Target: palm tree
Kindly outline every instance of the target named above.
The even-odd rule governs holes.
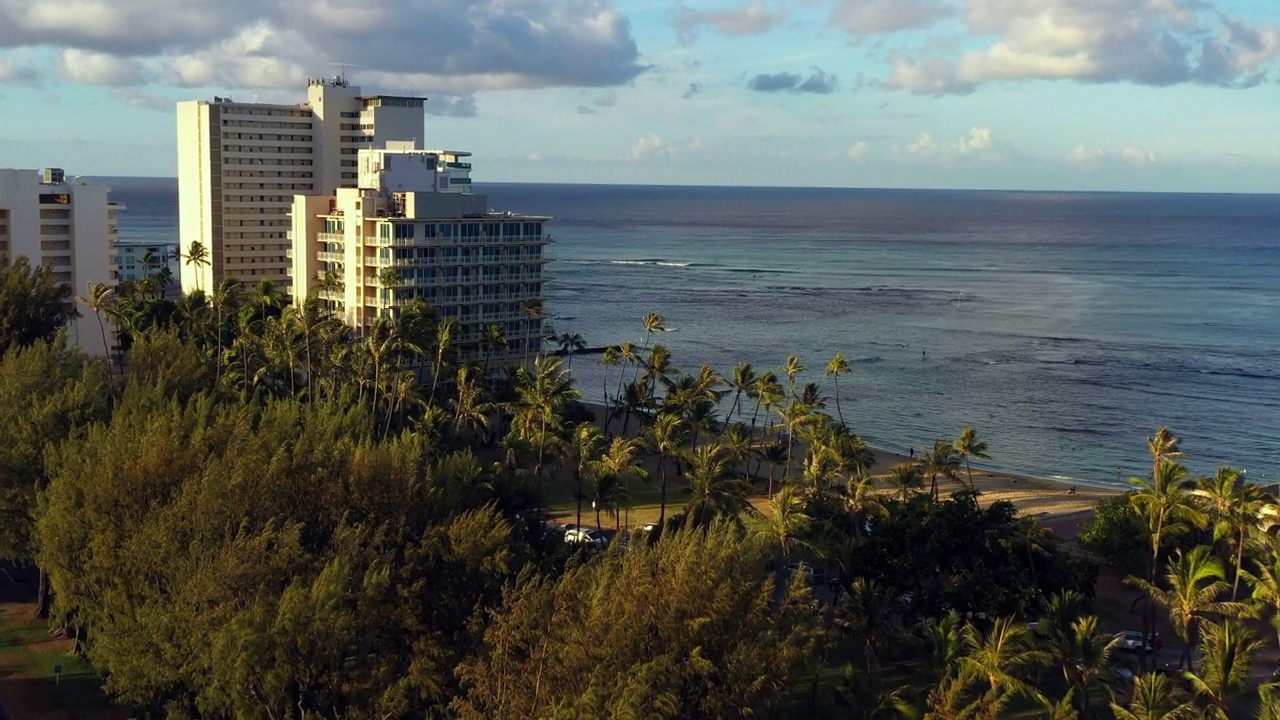
[[[464,437],[467,431],[473,431],[488,427],[490,404],[484,401],[485,394],[482,382],[483,374],[479,379],[475,377],[477,373],[473,365],[468,364],[459,369],[456,379],[456,397],[452,402],[454,409],[454,431],[460,437]]]
[[[115,290],[104,283],[88,282],[87,287],[87,292],[85,296],[76,296],[77,301],[90,307],[94,312],[100,327],[100,331],[104,352],[110,360],[113,356],[112,349],[107,341],[105,333],[105,325],[102,316],[104,312],[111,314],[114,310]],[[120,372],[123,376],[123,366]],[[112,362],[112,367],[116,364]]]
[[[1014,529],[1016,534],[1014,540],[1023,547],[1026,553],[1034,591],[1039,593],[1039,585],[1035,559],[1035,555],[1047,555],[1049,551],[1051,532],[1041,524],[1039,518],[1032,516],[1022,516],[1017,519]]]
[[[741,516],[755,512],[749,501],[750,486],[738,477],[731,455],[721,445],[707,444],[691,455],[688,478],[692,495],[685,509],[689,522],[694,526],[702,528],[705,535],[714,519],[726,519],[741,529],[744,525]]]
[[[658,528],[664,528],[667,491],[666,470],[666,459],[678,455],[689,438],[689,430],[683,419],[679,415],[672,413],[660,413],[653,425],[648,439],[650,446],[657,454],[660,479],[660,513]]]
[[[854,538],[860,543],[864,538],[865,527],[871,518],[879,517],[885,513],[885,508],[878,496],[875,478],[864,470],[850,477],[846,483],[845,504],[853,519]]]
[[[1130,702],[1127,708],[1111,702],[1111,709],[1117,720],[1195,720],[1200,713],[1192,702],[1178,702],[1179,688],[1170,682],[1164,674],[1149,673],[1138,676],[1135,680]]]
[[[533,298],[526,301],[521,308],[522,314],[526,317],[524,331],[524,355],[522,365],[527,367],[529,363],[529,348],[536,342],[541,349],[542,338],[540,334],[532,332],[533,326],[541,321],[543,314],[543,306],[541,298]]]
[[[649,341],[654,332],[665,331],[665,318],[657,313],[646,313],[641,320],[646,334],[643,349],[648,349]]]
[[[784,407],[779,405],[777,412],[780,421],[777,426],[780,430],[785,428],[787,432],[786,446],[787,450],[787,473],[791,471],[793,451],[796,434],[800,427],[813,421],[814,417],[812,409],[794,398],[791,403]]]
[[[1177,522],[1197,517],[1189,492],[1189,482],[1187,470],[1182,464],[1165,459],[1172,452],[1176,451],[1176,442],[1161,436],[1168,431],[1163,428],[1148,442],[1157,458],[1151,481],[1140,478],[1131,478],[1131,485],[1135,488],[1129,495],[1129,501],[1145,523],[1151,545],[1151,558],[1148,568],[1147,582],[1154,587],[1159,563],[1161,545],[1167,534],[1177,532],[1183,528]],[[1149,633],[1154,622],[1154,606],[1150,605],[1144,616],[1143,629],[1144,635]],[[1145,656],[1145,647],[1141,650]]]
[[[612,402],[608,391],[609,385],[609,367],[619,367],[621,360],[621,356],[617,347],[610,345],[605,348],[601,358],[597,363],[604,368],[602,383],[605,408],[605,414],[602,425],[607,433],[612,413]]]
[[[575,486],[575,497],[577,504],[576,525],[581,527],[582,502],[584,498],[583,487],[583,479],[592,476],[593,464],[597,460],[603,437],[599,428],[592,424],[583,423],[577,427],[571,435],[559,444],[559,453],[564,466],[568,467],[572,473]]]
[[[1200,499],[1205,511],[1200,523],[1212,532],[1215,541],[1226,543],[1233,559],[1233,577],[1231,600],[1237,600],[1245,545],[1250,528],[1255,527],[1260,514],[1270,498],[1256,486],[1245,482],[1242,473],[1229,467],[1221,467],[1212,478],[1201,478],[1190,494]]]
[[[939,619],[930,619],[921,624],[919,632],[922,637],[927,654],[927,663],[931,678],[935,683],[958,670],[961,658],[965,655],[966,650],[962,623],[958,613],[952,611]]]
[[[570,402],[580,399],[580,393],[572,387],[572,383],[567,374],[561,370],[561,360],[555,357],[540,358],[531,372],[521,367],[517,374],[518,412],[513,423],[526,439],[532,439],[537,449],[535,472],[538,496],[538,507],[541,508],[543,467],[549,442],[549,433],[560,430],[564,410]]]
[[[743,362],[734,367],[732,379],[728,382],[734,391],[734,399],[725,420],[726,426],[732,421],[736,415],[741,397],[745,394],[749,394],[757,381],[757,376],[751,363]]]
[[[1221,623],[1206,623],[1203,632],[1203,641],[1199,674],[1184,673],[1184,677],[1191,683],[1196,697],[1207,705],[1205,717],[1217,720],[1229,720],[1240,715],[1233,712],[1233,703],[1248,682],[1254,659],[1263,645],[1240,620],[1228,619]]]
[[[795,491],[794,486],[787,485],[770,500],[770,511],[765,518],[765,525],[757,533],[757,537],[767,538],[771,544],[776,545],[785,558],[789,558],[792,551],[798,547],[812,548],[812,544],[808,539],[814,525],[814,520],[807,512],[808,501]]]
[[[1013,695],[1023,695],[1043,702],[1043,697],[1023,679],[1048,663],[1049,657],[1045,651],[1036,649],[1029,630],[1009,617],[997,618],[989,633],[983,634],[971,625],[964,627],[964,640],[968,653],[960,661],[962,666],[985,678],[988,689],[984,696],[985,713],[992,717],[999,717],[998,709]]]
[[[833,378],[835,393],[835,400],[839,419],[841,425],[845,425],[845,421],[843,417],[840,403],[839,380],[839,376],[853,372],[851,366],[842,354],[837,353],[826,366],[825,376]]]
[[[432,373],[432,387],[427,404],[433,404],[435,395],[446,359],[453,346],[453,339],[457,326],[456,320],[450,317],[445,319],[437,325],[435,345],[435,361]]]
[[[1223,580],[1224,570],[1221,561],[1212,554],[1211,548],[1201,545],[1185,555],[1180,548],[1169,562],[1165,578],[1168,590],[1138,578],[1128,578],[1127,583],[1148,593],[1155,602],[1168,610],[1171,622],[1177,634],[1185,642],[1178,668],[1191,667],[1191,652],[1196,643],[1196,625],[1203,615],[1239,612],[1243,606],[1232,602],[1219,602],[1215,600],[1230,586]]]
[[[733,455],[735,462],[742,463],[744,479],[749,485],[752,481],[749,470],[749,461],[754,445],[754,439],[748,427],[743,422],[734,422],[728,425],[719,439],[722,445]]]
[[[955,481],[960,463],[960,459],[952,443],[942,440],[936,440],[932,449],[924,449],[919,462],[922,472],[930,477],[931,495],[936,502],[938,499],[938,485],[937,480],[939,475]]]
[[[769,464],[769,470],[767,490],[768,497],[772,497],[776,472],[778,468],[784,466],[788,461],[786,445],[775,442],[764,445],[756,451],[760,463]],[[786,476],[784,472],[784,480]]]
[[[987,444],[977,438],[977,434],[973,426],[966,426],[954,444],[954,449],[964,461],[967,473],[970,491],[976,491],[973,481],[970,463],[970,458],[991,459],[987,452]]]
[[[556,339],[560,352],[568,357],[568,362],[567,369],[571,371],[573,354],[581,351],[586,348],[586,343],[582,336],[577,333],[569,333],[565,332],[560,334]]]
[[[203,275],[199,272],[200,266],[209,266],[211,262],[207,248],[199,241],[192,241],[189,246],[186,256],[186,264],[193,266],[197,277],[197,288],[203,290]]]
[[[597,476],[601,473],[612,473],[621,485],[619,499],[626,501],[629,497],[629,482],[632,477],[647,478],[647,473],[641,466],[639,456],[641,446],[639,440],[616,437],[597,462],[597,466],[594,470]],[[629,516],[626,522],[629,526]]]
[[[1047,638],[1050,655],[1061,669],[1078,709],[1079,717],[1087,717],[1090,692],[1097,687],[1103,674],[1109,667],[1111,655],[1119,641],[1101,630],[1097,616],[1081,614],[1085,599],[1079,593],[1070,591],[1051,597],[1049,615],[1040,624]]]
[[[798,356],[792,355],[788,357],[782,369],[788,380],[790,393],[793,399],[797,398],[796,385],[796,377],[805,371],[805,367]]]
[[[889,470],[890,479],[899,487],[901,501],[906,502],[909,498],[911,492],[920,489],[923,485],[923,477],[919,463],[902,463]]]
[[[777,380],[776,374],[768,370],[757,378],[753,391],[756,401],[750,426],[755,429],[759,411],[763,405],[767,417],[771,407],[781,401],[783,397],[783,389]]]
[[[254,299],[261,312],[261,322],[265,325],[267,318],[268,310],[281,308],[286,295],[271,280],[261,280],[254,290]]]
[[[1271,626],[1276,630],[1278,644],[1280,644],[1280,553],[1268,552],[1265,562],[1260,562],[1257,575],[1246,571],[1241,571],[1252,588],[1250,615],[1257,617],[1269,613]]]
[[[490,359],[495,352],[504,350],[510,345],[500,324],[491,324],[486,328],[484,336],[480,339],[479,344],[484,353],[482,369],[482,377],[487,378]]]

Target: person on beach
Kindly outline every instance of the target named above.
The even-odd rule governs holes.
[[[909,448],[910,459],[914,459],[915,456],[914,447]]]

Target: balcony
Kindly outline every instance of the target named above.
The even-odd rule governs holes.
[[[316,257],[317,261],[324,262],[345,263],[346,258],[345,253],[339,252],[322,251],[317,253]]]

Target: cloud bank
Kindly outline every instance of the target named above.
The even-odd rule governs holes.
[[[921,94],[963,94],[991,81],[1070,80],[1088,83],[1126,82],[1154,86],[1188,83],[1225,87],[1249,87],[1264,81],[1267,66],[1280,52],[1280,28],[1225,16],[1208,3],[1196,0],[967,0],[963,19],[970,37],[995,39],[988,47],[966,51],[956,59],[937,55],[918,57],[902,54],[892,59],[888,86]]]
[[[364,83],[407,90],[441,93],[462,97],[478,90],[564,86],[605,87],[626,83],[643,71],[629,21],[606,0],[368,0],[358,3],[340,0],[95,0],[0,0],[0,48],[46,47],[63,52],[55,75],[70,82],[115,86],[155,84],[185,87],[295,89],[310,77],[329,74],[331,62],[356,66]],[[0,58],[0,73],[14,73]],[[448,111],[466,114],[465,104]]]

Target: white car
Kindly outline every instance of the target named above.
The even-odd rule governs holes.
[[[602,547],[606,544],[606,540],[603,534],[598,531],[590,530],[583,528],[575,528],[568,530],[565,534],[564,540],[566,543],[579,544],[590,544],[598,547]]]
[[[1114,634],[1113,638],[1116,642],[1115,649],[1119,651],[1130,652],[1139,652],[1145,648],[1146,652],[1151,652],[1153,649],[1149,639],[1144,643],[1143,634],[1139,631],[1126,630]]]

